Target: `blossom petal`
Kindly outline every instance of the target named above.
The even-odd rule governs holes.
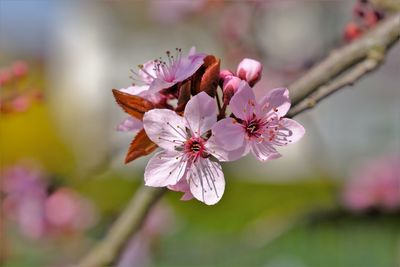
[[[250,144],[250,148],[252,152],[257,159],[261,161],[266,161],[279,158],[281,156],[270,143],[266,142],[261,142],[261,143],[254,141],[253,140]]]
[[[223,173],[220,164],[209,159],[199,158],[197,162],[192,166],[188,179],[190,187],[191,192],[195,198],[204,203],[208,205],[212,205],[217,203],[221,199],[225,189],[225,182]]]
[[[193,199],[193,196],[190,190],[190,187],[186,178],[181,178],[177,184],[168,186],[169,189],[175,191],[182,192],[184,193],[180,199],[185,201]]]
[[[149,138],[155,143],[159,146],[165,149],[175,151],[176,146],[183,145],[186,139],[186,134],[185,130],[187,125],[184,118],[176,114],[174,111],[166,109],[154,109],[145,113],[143,119],[143,126]]]
[[[246,134],[245,130],[242,125],[232,118],[227,118],[219,121],[212,127],[212,133],[215,139],[216,143],[222,145],[223,148],[228,151],[231,151],[236,149],[243,145],[245,138],[245,134]]]
[[[275,141],[279,142],[276,144],[281,145],[286,145],[288,142],[293,143],[297,142],[300,139],[304,136],[305,132],[305,131],[304,127],[294,120],[285,118],[282,118],[279,123],[279,126],[276,137],[274,141]]]
[[[149,86],[147,85],[138,86],[134,85],[135,86],[130,86],[126,88],[122,88],[118,90],[120,91],[128,94],[135,95],[139,95],[148,90],[149,88]]]
[[[163,151],[157,153],[151,158],[146,167],[144,175],[145,183],[148,186],[160,187],[177,184],[181,178],[185,175],[187,163],[187,160],[184,160],[182,153],[174,151],[163,150]]]
[[[200,93],[194,96],[187,104],[184,112],[184,116],[188,123],[192,131],[194,136],[199,136],[207,131],[216,123],[217,119],[217,108],[213,98],[204,92],[200,92]]]
[[[207,150],[207,152],[211,154],[220,161],[234,161],[244,156],[249,152],[249,148],[247,144],[247,142],[243,142],[243,144],[239,147],[233,150],[226,150],[219,142],[215,140],[215,136],[211,136],[207,141],[206,145],[205,146]]]
[[[148,85],[154,80],[157,75],[156,74],[155,68],[156,68],[154,60],[151,60],[147,62],[143,64],[143,65],[139,70],[138,74],[142,80],[142,81]]]
[[[186,57],[182,57],[176,72],[175,76],[175,80],[176,82],[180,82],[190,77],[191,76],[203,65],[206,54],[202,53],[196,53],[195,47],[192,47]]]
[[[275,112],[280,116],[278,117],[283,117],[288,111],[290,108],[291,104],[289,96],[289,92],[288,89],[284,88],[276,88],[272,90],[267,94],[267,95],[263,97],[259,103],[257,113],[260,114],[265,114],[269,112],[271,110],[275,110]]]
[[[229,105],[231,110],[235,116],[243,120],[249,120],[253,116],[254,110],[256,104],[255,97],[254,93],[248,83],[242,80],[237,91],[231,99],[230,103]]]
[[[138,131],[143,128],[143,122],[133,117],[128,117],[117,126],[117,131],[127,132],[128,131]]]

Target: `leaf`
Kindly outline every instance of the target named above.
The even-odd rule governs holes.
[[[144,130],[143,128],[136,136],[133,141],[132,141],[128,150],[128,152],[125,158],[125,164],[130,162],[142,156],[148,155],[149,154],[153,152],[157,147],[157,145],[150,140]]]
[[[219,59],[212,55],[208,55],[204,60],[204,64],[195,74],[192,79],[192,94],[194,95],[198,93],[203,91],[210,95],[210,96],[214,97],[218,84],[219,80],[220,64],[220,59]]]
[[[125,93],[120,91],[116,89],[113,89],[112,91],[116,101],[117,102],[119,106],[121,106],[124,111],[130,115],[140,120],[142,120],[143,116],[144,113],[154,108],[154,104],[151,102],[143,98],[138,96]]]
[[[190,100],[191,96],[191,80],[188,80],[180,86],[179,91],[178,104],[176,109],[174,110],[178,112],[183,111],[188,101]]]

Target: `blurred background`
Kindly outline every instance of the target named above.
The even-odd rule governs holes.
[[[130,70],[149,60],[165,55],[165,51],[179,47],[186,52],[194,45],[198,51],[221,57],[222,67],[235,71],[238,63],[246,56],[264,63],[263,79],[256,85],[256,95],[261,96],[272,88],[287,86],[334,49],[352,41],[388,15],[389,11],[366,1],[257,0],[241,1],[206,0],[93,1],[0,0],[0,195],[1,201],[0,264],[7,267],[66,266],[76,262],[101,238],[143,180],[143,171],[149,156],[124,166],[123,160],[133,135],[129,132],[117,132],[116,127],[127,116],[114,102],[110,89],[127,87],[132,83]],[[209,207],[195,200],[187,202],[180,201],[181,193],[170,192],[152,211],[141,232],[130,241],[117,264],[122,267],[139,266],[262,266],[273,267],[352,266],[391,267],[400,265],[400,95],[399,87],[400,47],[397,43],[389,53],[383,66],[351,87],[343,90],[296,118],[308,131],[300,143],[279,150],[284,156],[279,160],[261,163],[249,156],[237,162],[223,164],[227,185],[224,197],[217,205]]]

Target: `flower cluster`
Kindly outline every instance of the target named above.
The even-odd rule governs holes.
[[[42,100],[42,92],[38,88],[33,80],[26,62],[25,61],[17,60],[10,65],[0,69],[0,113],[14,113],[23,112],[29,109],[33,104]]]
[[[343,202],[346,208],[354,211],[363,212],[373,209],[396,212],[394,211],[400,211],[400,172],[399,168],[400,164],[400,154],[376,158],[365,163],[356,170],[349,181],[345,186],[343,194]]]
[[[273,89],[257,102],[252,87],[260,80],[262,73],[262,66],[260,62],[246,58],[238,65],[236,73],[226,70],[220,70],[220,60],[213,56],[195,52],[193,47],[187,56],[183,56],[179,48],[174,56],[167,51],[167,61],[156,59],[139,66],[139,72],[134,72],[136,80],[140,80],[142,85],[133,85],[125,89],[113,90],[117,103],[131,116],[117,128],[124,131],[139,131],[131,144],[126,159],[129,162],[141,156],[149,154],[157,148],[162,148],[148,162],[144,175],[145,185],[157,187],[167,187],[172,190],[184,192],[183,200],[195,198],[209,205],[217,203],[224,193],[225,181],[220,162],[237,160],[251,152],[259,161],[267,161],[281,156],[275,147],[288,145],[297,141],[304,135],[305,131],[303,127],[293,120],[284,117],[290,107],[289,91],[285,88]]]
[[[79,233],[94,225],[97,216],[95,209],[91,202],[70,188],[66,187],[61,187],[55,188],[47,183],[43,172],[36,167],[23,163],[18,163],[3,169],[0,177],[0,181],[3,186],[0,193],[4,194],[4,200],[2,203],[2,207],[5,213],[5,217],[11,221],[17,224],[22,234],[31,239],[38,239],[50,235],[58,235],[64,233]]]

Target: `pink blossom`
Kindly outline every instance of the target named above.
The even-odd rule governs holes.
[[[21,77],[27,74],[28,70],[28,66],[26,62],[19,60],[13,63],[11,68],[12,68],[13,73],[15,77]]]
[[[153,93],[174,86],[174,85],[187,79],[191,76],[203,65],[206,54],[202,53],[196,53],[195,47],[192,47],[187,56],[182,56],[182,49],[176,49],[175,55],[172,55],[168,50],[166,53],[167,57],[167,61],[163,61],[162,59],[158,59],[150,61],[141,66],[139,66],[141,71],[140,76],[142,77],[142,81],[149,85],[149,91]]]
[[[255,85],[261,78],[263,66],[260,62],[253,59],[245,58],[239,64],[237,70],[237,76],[243,80],[247,81],[248,83],[251,87]]]
[[[399,169],[400,163],[400,155],[396,155],[394,156],[379,158],[366,163],[356,170],[348,183],[346,184],[343,195],[343,201],[345,206],[354,211],[361,211],[373,208],[379,208],[384,210],[391,211],[400,209],[400,173]]]
[[[174,111],[166,109],[154,109],[145,113],[143,120],[144,128],[149,138],[163,149],[154,156],[149,162],[145,170],[144,176],[146,185],[158,187],[168,186],[174,190],[184,191],[187,197],[188,192],[181,189],[186,186],[184,180],[188,184],[191,194],[197,199],[209,205],[217,203],[221,198],[224,192],[225,186],[225,181],[221,166],[214,158],[224,160],[224,151],[216,146],[213,138],[208,139],[211,127],[216,123],[217,117],[217,109],[213,98],[202,92],[195,96],[187,103],[183,117],[177,115]]]
[[[150,0],[150,7],[151,17],[158,21],[160,23],[176,23],[182,20],[186,16],[190,14],[201,10],[205,4],[206,4],[207,0],[192,0],[188,1],[184,0],[167,0],[169,1],[161,0]]]
[[[253,91],[246,81],[242,81],[237,92],[232,98],[230,102],[230,109],[236,118],[227,118],[220,121],[214,126],[212,130],[217,144],[222,145],[224,149],[237,152],[228,155],[229,160],[234,160],[246,154],[250,151],[261,161],[265,161],[278,158],[281,156],[276,150],[274,146],[285,146],[291,143],[297,142],[304,134],[305,130],[300,124],[293,120],[282,117],[286,114],[290,107],[289,93],[286,88],[277,88],[271,91],[257,103]]]
[[[2,68],[4,69],[0,69],[0,86],[4,86],[7,83],[12,79],[12,76],[10,70],[6,68]]]

